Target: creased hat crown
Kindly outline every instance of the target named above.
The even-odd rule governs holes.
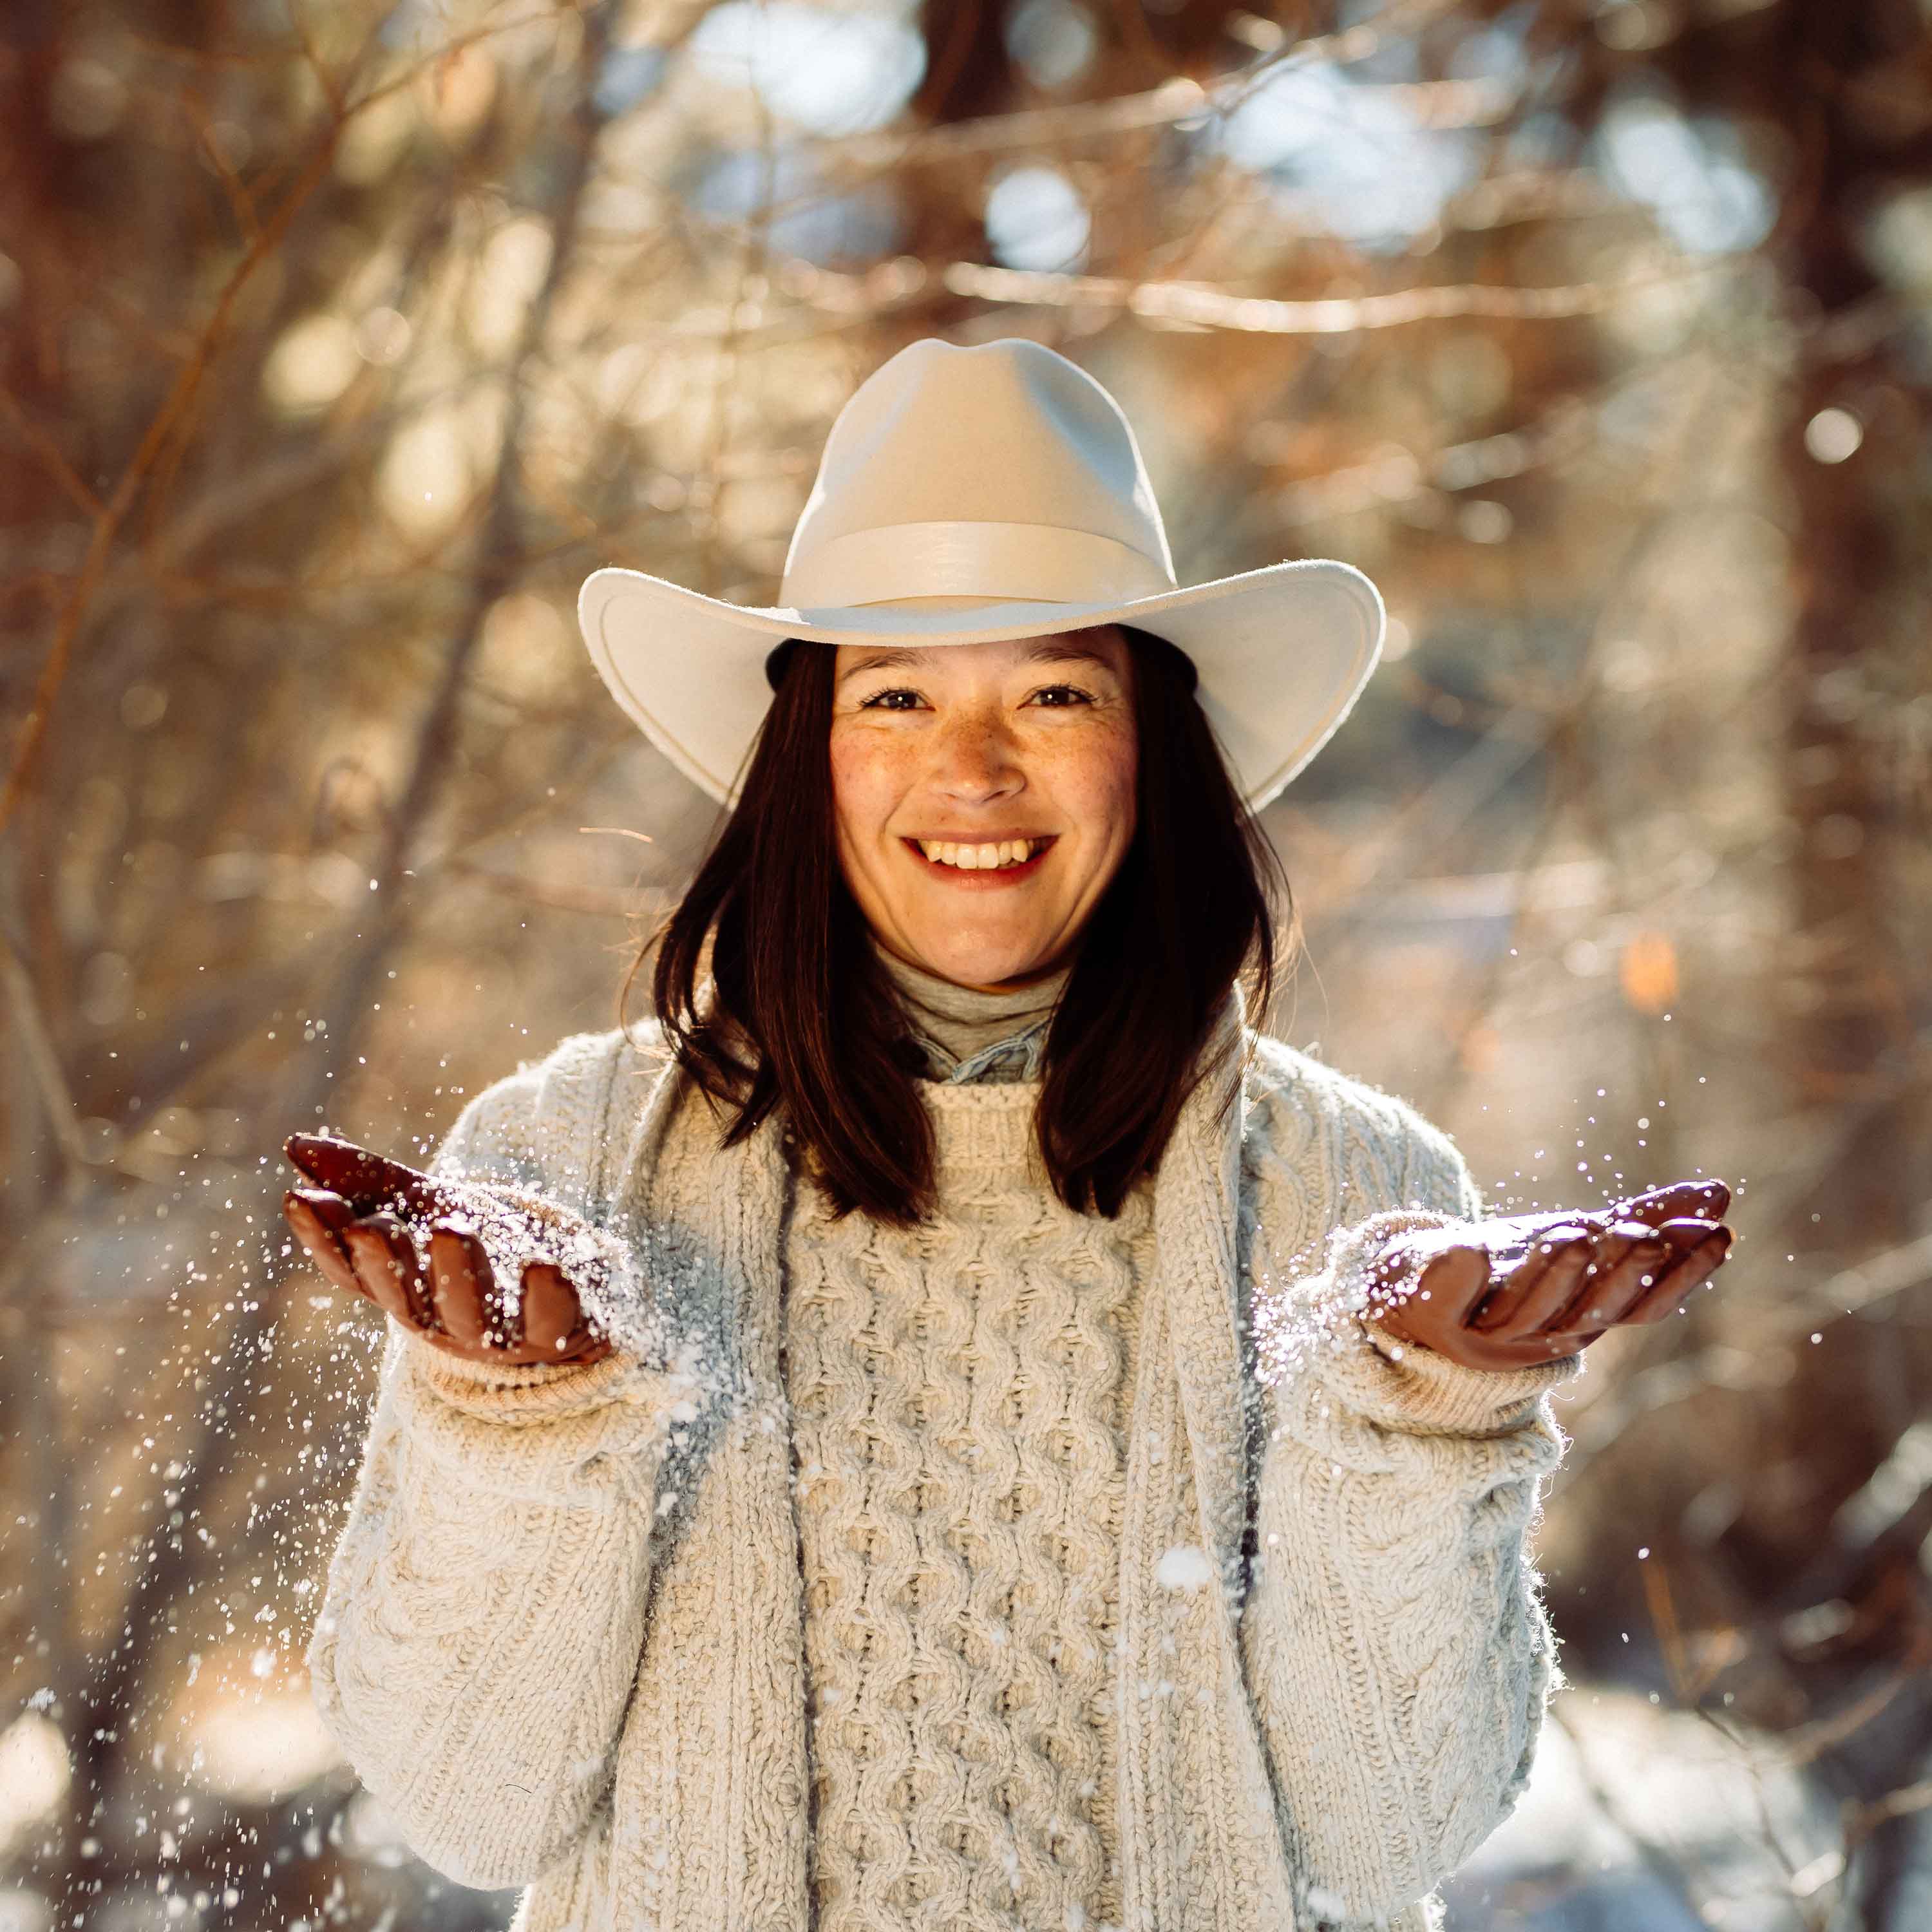
[[[779,602],[799,609],[930,600],[937,596],[1075,602],[1158,594],[1177,583],[1160,509],[1130,425],[1117,402],[1092,376],[1046,346],[1022,338],[964,347],[929,338],[908,345],[880,367],[850,398],[830,430],[816,479],[793,532]]]

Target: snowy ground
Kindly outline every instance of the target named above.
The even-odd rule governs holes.
[[[1444,1888],[1448,1932],[1846,1932],[1856,1924],[1836,1900],[1840,1845],[1835,1808],[1815,1785],[1783,1762],[1772,1741],[1652,1704],[1642,1694],[1581,1683],[1558,1694],[1542,1733],[1530,1789],[1516,1811]],[[340,1857],[358,1883],[331,1918],[342,1932],[380,1927],[386,1932],[489,1932],[508,1923],[517,1894],[472,1893],[441,1880],[412,1858],[378,1803],[359,1791],[334,1817],[348,1776],[303,1695],[292,1690],[218,1710],[192,1734],[202,1777],[233,1797],[337,1787],[326,1832],[319,1822],[302,1846],[306,1860]],[[187,1900],[134,1891],[91,1901],[90,1932],[195,1932],[229,1919],[182,1910]],[[55,1909],[32,1891],[0,1882],[0,1932],[56,1932]],[[262,1932],[266,1922],[245,1912],[231,1922]],[[0,1760],[18,1785],[23,1761]]]
[[[1835,1808],[1822,1792],[1781,1762],[1773,1743],[1732,1726],[1737,1742],[1700,1716],[1658,1708],[1640,1694],[1577,1684],[1558,1694],[1543,1731],[1529,1790],[1516,1811],[1444,1888],[1448,1932],[1802,1932],[1822,1924],[1838,1876],[1840,1846]]]

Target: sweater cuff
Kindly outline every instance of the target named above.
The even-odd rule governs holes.
[[[619,1348],[595,1363],[510,1364],[471,1360],[440,1348],[390,1316],[388,1319],[399,1341],[402,1370],[416,1388],[466,1414],[512,1424],[542,1422],[587,1412],[616,1402],[646,1402],[664,1399],[667,1373]]]
[[[1472,1368],[1426,1346],[1396,1339],[1364,1312],[1370,1304],[1367,1268],[1391,1240],[1408,1232],[1453,1226],[1459,1217],[1432,1209],[1390,1209],[1373,1214],[1347,1232],[1334,1252],[1328,1276],[1328,1288],[1317,1307],[1330,1342],[1315,1352],[1315,1372],[1349,1409],[1366,1420],[1416,1432],[1486,1436],[1508,1432],[1526,1420],[1544,1393],[1576,1378],[1586,1366],[1581,1352],[1519,1368],[1497,1370]]]
[[[1369,1352],[1344,1357],[1341,1373],[1333,1377],[1357,1412],[1421,1432],[1483,1436],[1504,1432],[1519,1425],[1544,1393],[1574,1381],[1586,1366],[1581,1352],[1516,1368],[1497,1370],[1471,1368],[1424,1346],[1400,1342],[1373,1323],[1358,1318]]]

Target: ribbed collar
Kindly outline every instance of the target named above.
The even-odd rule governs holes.
[[[931,1078],[955,1084],[984,1080],[1027,1082],[1038,1077],[1053,1010],[1070,976],[1070,968],[1019,988],[993,992],[958,985],[903,961],[874,940],[875,951],[885,967],[918,1042],[925,1051]]]

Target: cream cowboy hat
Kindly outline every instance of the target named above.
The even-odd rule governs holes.
[[[1385,627],[1383,600],[1366,574],[1336,560],[1292,560],[1190,586],[1178,586],[1161,517],[1130,424],[1108,391],[1072,362],[1032,340],[1007,338],[967,347],[928,338],[901,349],[857,388],[831,424],[814,484],[794,530],[776,606],[740,606],[626,567],[599,568],[581,586],[578,622],[596,668],[620,706],[682,774],[728,805],[771,697],[766,660],[783,639],[929,646],[998,640],[1122,622],[1161,636],[1185,652],[1197,668],[1197,696],[1249,806],[1258,810],[1309,763],[1350,710],[1376,664]]]

